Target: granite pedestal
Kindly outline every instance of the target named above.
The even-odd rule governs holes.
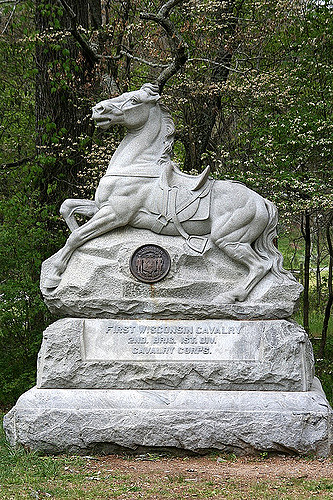
[[[312,348],[306,332],[289,318],[295,307],[301,287],[287,275],[284,284],[278,283],[271,274],[253,291],[244,303],[218,305],[213,298],[231,285],[223,276],[230,262],[208,249],[207,259],[197,266],[197,257],[184,249],[181,238],[159,236],[156,241],[170,252],[172,259],[171,272],[165,281],[152,285],[138,282],[128,270],[128,258],[143,232],[127,229],[115,236],[111,234],[86,244],[74,254],[58,288],[53,291],[44,291],[43,282],[49,263],[44,263],[41,284],[47,302],[51,309],[64,315],[77,314],[57,321],[45,330],[38,360],[37,386],[21,396],[16,405],[5,417],[4,426],[9,443],[45,453],[90,453],[153,450],[189,451],[199,453],[215,450],[245,454],[269,451],[327,456],[332,452],[332,412],[314,372]],[[118,240],[118,251],[112,244]],[[243,271],[240,266],[234,277]],[[109,244],[110,254],[105,251]]]
[[[46,453],[109,453],[122,451],[167,450],[189,451],[203,453],[215,450],[240,454],[253,454],[265,451],[274,452],[309,454],[325,457],[332,453],[332,413],[320,385],[319,381],[315,379],[311,391],[303,392],[176,390],[52,389],[32,389],[19,398],[16,406],[5,418],[6,433],[11,445],[19,443],[30,449]]]

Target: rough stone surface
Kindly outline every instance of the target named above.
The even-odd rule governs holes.
[[[126,127],[127,133],[112,156],[105,175],[101,178],[93,200],[77,199],[66,199],[62,205],[60,211],[72,232],[65,244],[53,257],[43,282],[44,289],[52,290],[58,288],[65,270],[74,252],[87,242],[116,229],[130,226],[149,231],[137,233],[140,244],[153,233],[176,236],[180,235],[188,247],[195,250],[199,255],[203,253],[208,242],[208,237],[213,244],[241,266],[246,265],[248,273],[235,282],[236,286],[224,289],[218,303],[232,303],[245,300],[271,269],[282,282],[285,274],[282,268],[282,257],[273,244],[278,219],[276,206],[240,182],[209,179],[209,166],[198,177],[183,173],[171,159],[174,140],[174,126],[171,114],[161,103],[157,85],[144,84],[141,88],[101,102],[93,107],[93,118],[104,130],[116,124]],[[139,261],[139,266],[149,280],[156,277],[155,273],[164,262],[151,255]],[[91,219],[79,226],[75,215],[84,215]],[[191,278],[187,280],[188,294],[200,293],[199,288],[191,290]],[[184,289],[184,283],[174,281],[170,284]],[[117,245],[126,243],[120,238],[113,242]],[[111,274],[111,278],[116,282],[118,277]],[[105,251],[100,257],[107,259]],[[164,296],[173,298],[172,294],[168,293]],[[112,289],[112,297],[118,295]],[[180,297],[187,297],[183,292]]]
[[[38,361],[38,373],[37,386],[41,388],[163,389],[250,390],[304,391],[310,389],[313,379],[313,360],[311,344],[305,331],[296,324],[285,320],[247,321],[217,320],[204,321],[178,320],[171,321],[151,320],[63,319],[56,322],[46,329]]]
[[[201,319],[207,318],[244,319],[274,319],[291,317],[297,305],[302,286],[286,274],[283,280],[278,280],[271,272],[262,279],[245,301],[232,304],[219,303],[218,296],[228,291],[243,282],[248,273],[247,269],[229,258],[213,244],[202,256],[189,249],[181,237],[154,234],[146,230],[139,230],[127,227],[94,239],[78,248],[73,254],[57,288],[52,291],[44,288],[44,282],[50,272],[54,256],[43,263],[41,278],[41,289],[46,303],[51,311],[62,316],[94,318],[130,317],[161,318],[178,318]],[[132,276],[129,266],[130,257],[136,249],[146,243],[153,243],[161,246],[167,250],[171,257],[171,269],[167,277],[160,282],[151,285],[140,282]]]
[[[111,452],[119,449],[162,448],[175,448],[200,452],[214,449],[226,452],[249,453],[261,451],[272,451],[303,454],[310,453],[320,456],[328,456],[332,449],[332,412],[317,380],[311,392],[250,392],[246,391],[232,392],[208,391],[164,391],[32,389],[19,398],[16,406],[6,415],[4,422],[5,431],[11,445],[21,444],[30,449],[46,453],[72,453]]]
[[[4,425],[8,442],[46,453],[113,451],[120,449],[175,448],[200,452],[214,449],[242,453],[269,451],[309,453],[327,457],[332,448],[332,412],[318,382],[313,382],[312,350],[304,330],[288,320],[296,308],[302,287],[282,267],[282,257],[272,243],[276,234],[277,210],[271,202],[237,182],[208,179],[208,170],[195,177],[182,173],[171,160],[174,131],[171,115],[159,102],[158,86],[146,83],[141,89],[100,103],[93,108],[93,117],[104,130],[113,124],[125,125],[128,132],[111,159],[107,172],[101,179],[93,200],[66,199],[60,210],[72,233],[62,248],[42,265],[41,289],[51,312],[71,318],[54,323],[46,330],[39,357],[37,386],[20,397],[15,407],[5,416]],[[144,284],[132,276],[129,264],[132,254],[144,244],[160,245],[171,257],[171,269],[165,278],[154,284]],[[137,259],[136,275],[154,280],[165,264],[162,252],[159,256],[144,253]],[[75,215],[84,215],[91,219],[79,227]],[[177,330],[167,330],[176,324]]]

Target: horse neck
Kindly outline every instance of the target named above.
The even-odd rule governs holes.
[[[143,127],[139,129],[129,130],[112,157],[109,165],[107,173],[112,174],[112,171],[116,169],[119,170],[130,167],[134,170],[136,166],[142,166],[158,162],[163,152],[164,146],[165,133],[161,110],[158,106],[154,106],[151,110],[148,120]]]

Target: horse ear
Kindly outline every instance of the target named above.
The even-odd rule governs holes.
[[[156,102],[161,99],[161,97],[159,93],[159,86],[155,84],[147,83],[143,85],[140,90],[144,90],[147,94],[149,99],[149,101]]]

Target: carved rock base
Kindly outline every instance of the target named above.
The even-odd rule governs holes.
[[[322,391],[319,381],[316,380],[310,392],[192,391],[165,390],[149,391],[122,390],[32,389],[20,397],[15,407],[5,416],[4,426],[10,445],[22,445],[29,449],[45,453],[91,453],[152,450],[184,450],[202,453],[212,450],[242,454],[251,454],[268,451],[305,454],[309,453],[326,458],[332,451],[332,411]]]
[[[218,318],[231,319],[277,319],[290,317],[297,305],[302,286],[287,274],[281,279],[277,279],[270,271],[252,291],[244,302],[230,304],[219,301],[220,296],[244,283],[248,270],[243,266],[235,263],[213,244],[209,244],[203,256],[190,249],[181,237],[155,234],[150,231],[126,227],[114,231],[84,244],[74,252],[63,275],[59,286],[53,290],[44,288],[45,281],[52,272],[52,266],[55,256],[51,257],[42,264],[41,287],[45,302],[51,311],[58,315],[73,317],[98,318],[147,318],[214,319]],[[165,249],[171,257],[171,270],[162,281],[151,284],[140,282],[130,272],[130,259],[135,250],[144,244],[155,244]]]

